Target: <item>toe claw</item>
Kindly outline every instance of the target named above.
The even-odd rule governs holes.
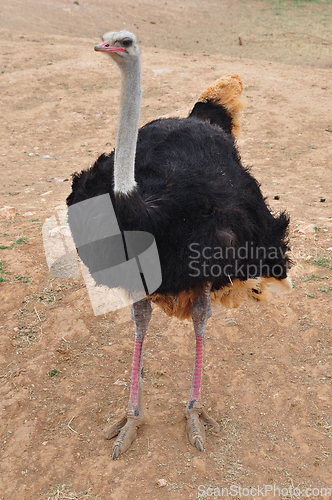
[[[143,420],[143,414],[138,417],[126,416],[121,419],[110,427],[106,432],[106,438],[111,439],[112,437],[119,436],[115,442],[113,447],[112,458],[113,460],[119,457],[119,455],[125,453],[132,443],[137,436],[137,429],[141,424]]]
[[[112,458],[113,460],[117,458],[118,458],[118,457],[120,453],[120,445],[116,445],[113,450]]]
[[[187,409],[185,414],[187,419],[187,423],[186,428],[190,443],[195,447],[201,452],[204,451],[205,437],[205,425],[211,428],[217,433],[219,429],[219,424],[207,414],[203,408],[199,407]]]
[[[119,420],[112,425],[105,431],[105,435],[104,436],[106,440],[111,439],[119,434],[121,430],[125,425],[127,421],[127,417],[125,413]]]
[[[201,442],[197,437],[195,443],[197,449],[201,452],[205,451],[204,450],[203,446]]]

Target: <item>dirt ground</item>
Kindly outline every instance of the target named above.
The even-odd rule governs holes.
[[[90,1],[2,0],[0,23],[1,49],[0,207],[14,207],[17,215],[12,219],[0,218],[0,376],[1,380],[0,435],[0,498],[4,500],[120,500],[129,498],[171,500],[216,497],[222,488],[236,487],[222,498],[261,498],[263,493],[238,489],[269,485],[276,490],[264,496],[290,498],[293,488],[300,488],[292,498],[327,498],[325,488],[332,488],[332,323],[332,175],[331,170],[332,134],[332,69],[331,48],[332,2],[153,0],[141,2]],[[116,461],[111,460],[112,442],[103,439],[103,431],[127,405],[134,330],[127,308],[102,316],[94,316],[83,280],[53,278],[48,272],[41,235],[42,224],[70,194],[70,173],[88,167],[100,153],[111,150],[115,143],[119,95],[119,72],[104,55],[92,50],[104,31],[126,27],[137,33],[142,46],[143,78],[142,124],[159,116],[186,116],[202,88],[226,73],[240,73],[244,81],[246,105],[239,147],[245,165],[251,165],[273,210],[287,209],[291,215],[292,277],[294,290],[262,306],[247,304],[234,311],[216,307],[207,327],[203,387],[205,405],[222,426],[218,435],[209,433],[203,454],[192,447],[186,437],[184,411],[189,392],[194,356],[194,337],[191,322],[168,318],[155,307],[145,343],[145,420],[131,449]]]

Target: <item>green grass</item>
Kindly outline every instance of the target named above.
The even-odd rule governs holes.
[[[277,3],[282,4],[284,4],[297,5],[302,7],[307,4],[315,4],[322,5],[320,4],[332,5],[332,0],[277,0]],[[272,3],[276,3],[275,0],[272,0]]]
[[[72,485],[59,484],[52,488],[52,491],[47,495],[48,500],[70,500],[68,499],[77,500],[99,500],[102,498],[98,494],[96,495],[91,493],[91,487],[87,490],[82,491],[78,492],[75,491]]]
[[[313,274],[309,276],[304,279],[303,282],[319,281],[323,279],[325,279],[319,275],[318,275]]]
[[[29,283],[31,281],[32,277],[31,276],[27,276],[17,275],[15,277],[15,281],[18,281],[22,283]]]
[[[28,238],[24,237],[21,237],[15,241],[14,245],[17,244],[29,243],[28,242]]]
[[[2,261],[0,261],[0,282],[2,282],[9,281],[2,275],[5,274],[9,274],[8,272],[4,271],[4,265]]]
[[[321,257],[317,259],[312,259],[311,262],[313,264],[322,267],[327,268],[332,270],[332,264],[329,258],[325,257]]]
[[[16,275],[14,279],[14,281],[24,283],[29,283],[32,279],[32,277],[30,276]],[[0,261],[0,282],[3,282],[8,281],[4,276],[5,273],[7,275],[11,273],[5,271],[4,269],[4,265],[3,261]]]
[[[305,296],[309,298],[315,299],[316,298],[315,294],[306,294]]]
[[[332,286],[325,285],[319,289],[320,292],[324,292],[327,293],[332,291]]]
[[[14,248],[15,245],[19,245],[28,243],[28,241],[29,241],[27,237],[20,237],[14,242],[10,245],[0,245],[0,250],[10,249]],[[4,236],[8,236],[8,234],[4,234]]]
[[[48,372],[48,375],[52,378],[59,373],[59,370],[55,368]]]

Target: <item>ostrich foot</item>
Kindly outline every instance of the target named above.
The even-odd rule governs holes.
[[[120,454],[125,452],[133,442],[137,435],[137,429],[143,421],[143,417],[139,416],[129,416],[125,414],[114,424],[106,431],[105,436],[106,439],[111,439],[116,436],[119,436],[115,442],[113,447],[112,460],[116,459]]]
[[[143,397],[143,378],[144,374],[143,367],[143,343],[145,334],[151,315],[152,310],[150,300],[143,300],[132,305],[131,314],[132,318],[135,322],[135,339],[133,360],[129,403],[125,414],[105,432],[105,438],[108,439],[118,436],[113,447],[112,459],[116,459],[122,453],[126,451],[137,436],[137,429],[142,423],[144,418]]]
[[[194,446],[200,451],[204,451],[205,437],[205,428],[204,424],[208,427],[213,429],[215,432],[219,432],[220,428],[217,422],[207,414],[207,412],[202,408],[196,407],[191,409],[187,409],[185,414],[187,419],[187,423],[186,428],[190,443]]]

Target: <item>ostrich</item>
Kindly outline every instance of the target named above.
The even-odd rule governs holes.
[[[162,283],[156,292],[133,304],[131,314],[135,324],[135,337],[129,403],[124,416],[107,430],[106,439],[118,436],[113,447],[113,460],[126,451],[136,437],[138,428],[143,420],[143,341],[151,316],[151,302],[155,303],[169,315],[182,319],[192,317],[196,341],[195,361],[189,400],[185,412],[187,423],[186,428],[190,443],[202,452],[205,444],[205,424],[217,432],[219,428],[217,423],[204,409],[201,397],[201,383],[203,363],[204,334],[207,321],[212,314],[211,301],[218,301],[227,307],[236,307],[245,299],[266,300],[272,289],[289,290],[287,245],[288,217],[286,213],[273,215],[265,203],[258,183],[242,165],[235,141],[243,86],[239,75],[230,75],[217,81],[205,90],[187,118],[167,118],[155,120],[138,129],[141,95],[140,72],[140,52],[135,35],[126,31],[105,33],[102,44],[95,46],[95,50],[108,53],[120,69],[122,80],[120,110],[115,151],[108,155],[102,154],[90,169],[74,174],[71,193],[67,199],[68,206],[106,193],[110,194],[121,231],[147,231],[154,236],[158,249],[162,274]]]

